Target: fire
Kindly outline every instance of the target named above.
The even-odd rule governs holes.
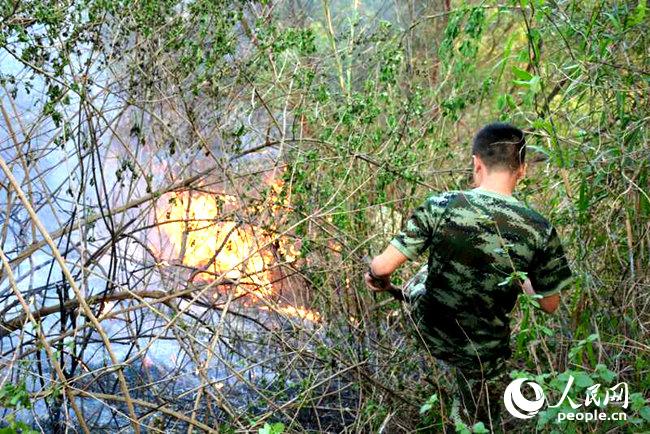
[[[286,199],[280,199],[283,188],[283,180],[277,180],[270,184],[267,197],[253,206],[243,207],[238,199],[228,194],[187,191],[168,193],[159,199],[156,215],[158,226],[171,246],[171,251],[159,252],[161,266],[175,261],[196,270],[193,279],[205,282],[212,282],[218,278],[222,284],[232,283],[237,297],[247,295],[249,303],[264,298],[265,304],[274,303],[272,297],[276,295],[271,270],[278,255],[286,262],[295,261],[299,254],[296,244],[290,237],[277,235],[277,225],[286,209]],[[316,322],[320,320],[320,313],[301,306],[278,305],[274,310],[287,316],[297,317]],[[236,219],[250,214],[262,215],[260,226],[248,223],[239,223]]]
[[[305,307],[299,307],[288,305],[286,306],[281,306],[277,308],[278,311],[288,316],[301,318],[308,320],[312,322],[319,322],[321,318],[320,313],[316,311],[304,308]]]
[[[265,306],[258,308],[261,310],[270,311],[274,311],[280,314],[288,317],[299,318],[307,320],[315,323],[320,322],[321,318],[320,313],[314,310],[309,309],[302,307],[298,307],[290,305],[286,305],[284,306],[276,306],[272,308]]]
[[[218,221],[223,209],[235,200],[231,196],[216,194],[189,192],[177,192],[168,194],[167,201],[168,206],[159,209],[157,215],[160,226],[172,245],[174,254],[184,265],[204,271],[197,274],[196,280],[210,281],[220,276],[231,281],[236,281],[247,287],[252,287],[256,295],[271,295],[271,283],[267,265],[272,263],[273,258],[265,245],[271,241],[265,232],[256,226],[239,224],[233,221]]]

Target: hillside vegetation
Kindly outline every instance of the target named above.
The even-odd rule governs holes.
[[[415,207],[431,193],[471,186],[470,141],[479,127],[496,120],[511,122],[527,132],[529,171],[517,194],[557,226],[576,278],[555,315],[545,315],[522,295],[512,317],[511,375],[533,377],[556,403],[572,374],[575,380],[568,397],[581,403],[589,386],[627,383],[629,391],[628,421],[556,422],[556,415],[571,405],[545,409],[535,419],[511,421],[513,432],[642,432],[650,428],[650,318],[650,169],[648,140],[650,111],[650,11],[645,0],[394,1],[364,0],[156,0],[6,1],[0,3],[0,432],[154,432],[439,432],[452,417],[441,374],[416,340],[406,307],[384,294],[371,294],[362,281],[367,258],[379,253]],[[411,262],[393,283],[404,283],[418,267]],[[460,426],[458,432],[487,432],[485,426]]]

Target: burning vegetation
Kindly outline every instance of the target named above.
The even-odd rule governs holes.
[[[220,192],[201,190],[189,190],[172,192],[160,197],[156,211],[156,226],[159,231],[153,246],[163,264],[178,266],[189,270],[188,281],[209,286],[214,300],[226,298],[232,290],[232,298],[249,307],[274,311],[287,317],[300,318],[315,322],[320,320],[321,314],[304,306],[292,303],[289,296],[296,288],[287,288],[285,267],[295,263],[299,257],[299,242],[287,234],[280,232],[278,228],[283,221],[282,214],[289,206],[282,179],[276,179],[268,184],[263,197],[249,206],[236,196]]]

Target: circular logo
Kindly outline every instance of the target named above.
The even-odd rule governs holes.
[[[509,413],[515,417],[521,419],[528,419],[536,415],[543,405],[545,400],[543,391],[540,385],[532,381],[529,381],[525,378],[520,378],[512,381],[506,388],[504,394],[504,404]],[[535,394],[535,399],[531,401],[524,397],[520,389],[524,383],[530,386],[533,390]]]

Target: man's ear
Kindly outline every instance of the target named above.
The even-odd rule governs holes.
[[[481,162],[480,158],[475,155],[472,155],[473,171],[475,172],[479,172],[481,168]]]
[[[478,187],[481,183],[484,176],[485,167],[479,157],[475,155],[472,156],[473,160],[473,182],[475,187]]]
[[[519,180],[523,179],[526,175],[527,171],[527,163],[525,163],[519,167],[517,175],[518,180]]]

